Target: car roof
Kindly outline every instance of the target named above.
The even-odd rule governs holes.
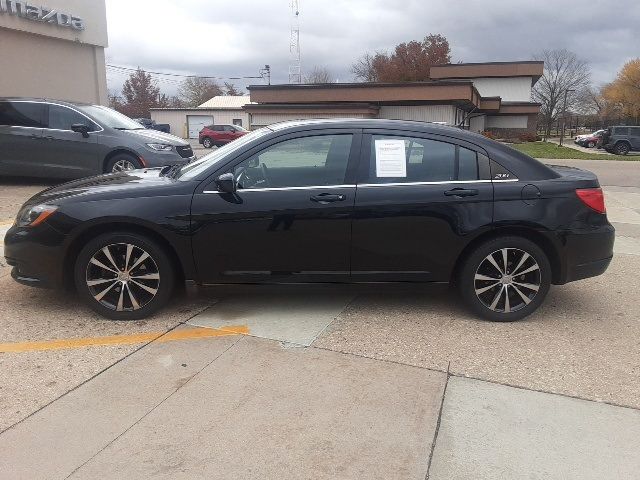
[[[95,104],[83,102],[70,101],[54,99],[50,98],[38,97],[0,97],[0,101],[26,101],[37,102],[52,103],[71,106],[90,106]]]

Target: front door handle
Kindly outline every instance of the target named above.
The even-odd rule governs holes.
[[[477,189],[454,188],[454,189],[443,192],[445,196],[453,196],[462,197],[475,196],[479,193]]]
[[[318,203],[325,204],[333,202],[344,201],[347,197],[343,194],[322,193],[317,195],[310,197],[310,200]]]

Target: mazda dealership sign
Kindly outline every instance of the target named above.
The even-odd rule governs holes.
[[[0,13],[2,14],[15,16],[29,20],[77,30],[84,30],[84,23],[82,19],[69,13],[50,8],[43,6],[36,6],[21,0],[0,0]]]

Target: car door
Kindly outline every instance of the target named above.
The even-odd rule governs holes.
[[[352,242],[352,276],[354,281],[448,281],[456,259],[470,238],[491,228],[493,213],[493,190],[489,170],[489,161],[482,149],[470,144],[450,138],[424,134],[410,134],[392,131],[365,130],[363,141],[363,160],[358,179]]]
[[[221,132],[222,136],[224,142],[227,143],[235,139],[236,138],[235,131],[235,130],[232,126],[228,125],[223,125],[222,127],[223,131]]]
[[[640,127],[629,127],[629,133],[630,137],[629,139],[631,143],[631,149],[635,151],[640,151]]]
[[[353,130],[314,131],[310,133],[290,134],[271,141],[244,154],[204,183],[195,194],[192,203],[192,222],[194,229],[192,243],[195,260],[201,280],[206,283],[341,281],[349,280],[351,227],[355,190],[352,178],[353,164],[359,152],[361,134]],[[214,179],[224,173],[232,173],[237,183],[236,194],[228,194],[218,190]]]
[[[23,176],[42,176],[39,166],[39,160],[44,152],[42,137],[42,131],[45,109],[42,103],[26,101],[1,101],[0,106],[0,173],[5,174]]]
[[[76,178],[101,173],[102,169],[98,157],[98,132],[102,129],[93,121],[79,112],[66,106],[55,104],[47,104],[46,121],[45,127],[42,131],[44,150],[41,156],[41,167],[48,176],[59,178]],[[83,124],[88,126],[90,131],[86,136],[71,129],[73,124]]]

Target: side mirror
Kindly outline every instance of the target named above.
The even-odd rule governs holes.
[[[231,194],[236,192],[236,182],[233,173],[226,173],[219,176],[215,181],[219,191],[226,193],[230,193]]]
[[[81,133],[84,138],[88,138],[89,136],[90,127],[88,125],[84,124],[73,124],[71,127],[72,131],[79,133]]]

